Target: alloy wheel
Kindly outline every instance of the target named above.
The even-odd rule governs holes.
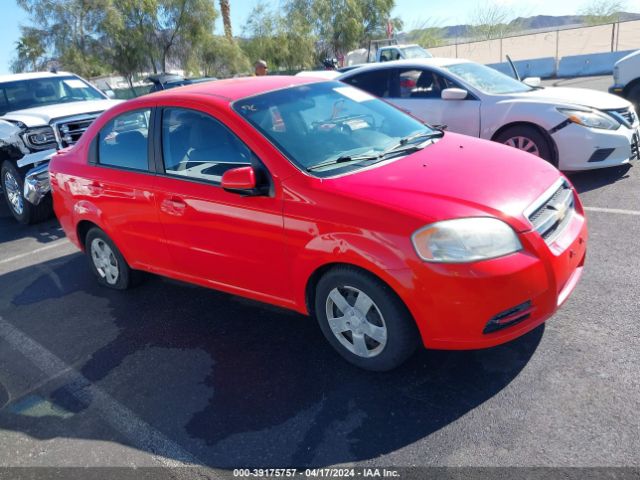
[[[91,258],[98,273],[109,285],[115,285],[119,276],[118,262],[112,250],[106,242],[99,238],[95,238],[91,244]]]
[[[522,150],[537,156],[540,157],[540,152],[535,142],[528,138],[523,136],[517,136],[507,139],[503,144],[513,147],[517,149]]]
[[[4,180],[3,185],[7,195],[9,202],[10,206],[14,212],[18,215],[22,215],[24,210],[23,198],[21,190],[18,181],[10,171],[6,171],[4,176]]]
[[[379,309],[372,299],[365,293],[357,288],[349,286],[345,286],[332,289],[326,300],[326,314],[329,326],[333,334],[344,347],[352,353],[363,358],[370,358],[382,353],[387,341],[387,328],[383,317]]]

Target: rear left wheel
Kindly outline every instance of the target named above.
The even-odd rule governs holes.
[[[96,227],[91,229],[87,234],[85,244],[85,250],[90,262],[91,269],[101,285],[118,290],[125,290],[131,286],[132,270],[128,265],[121,253],[104,231]]]

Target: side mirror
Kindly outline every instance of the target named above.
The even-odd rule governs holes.
[[[444,100],[463,100],[467,98],[468,93],[466,90],[458,88],[448,88],[441,91],[441,98]]]
[[[105,95],[110,99],[115,99],[116,97],[115,93],[113,90],[109,89],[108,90],[104,90]]]
[[[534,87],[539,87],[541,84],[541,78],[539,77],[528,77],[523,80],[523,83],[529,86]]]
[[[243,166],[245,167],[234,168],[226,171],[222,176],[221,185],[224,190],[234,193],[249,195],[256,195],[260,193],[257,188],[256,175],[254,168],[251,166]]]

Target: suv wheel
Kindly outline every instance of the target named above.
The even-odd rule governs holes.
[[[53,212],[52,205],[51,196],[47,195],[38,205],[33,205],[24,198],[24,177],[12,161],[7,160],[2,165],[0,172],[3,194],[10,211],[16,220],[22,224],[31,224],[43,221],[51,216]]]

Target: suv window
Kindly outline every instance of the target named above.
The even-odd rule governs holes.
[[[392,69],[381,69],[379,70],[369,71],[358,74],[343,80],[346,83],[366,91],[378,97],[385,98],[389,96],[389,74]]]
[[[150,109],[145,109],[125,113],[113,119],[103,127],[99,134],[98,151],[98,160],[99,164],[144,171],[148,171],[148,131],[150,115]]]
[[[220,122],[208,115],[194,110],[179,108],[165,108],[162,117],[162,145],[164,166],[167,174],[215,182],[219,183],[224,172],[230,169],[251,164],[251,152],[248,147]]]

